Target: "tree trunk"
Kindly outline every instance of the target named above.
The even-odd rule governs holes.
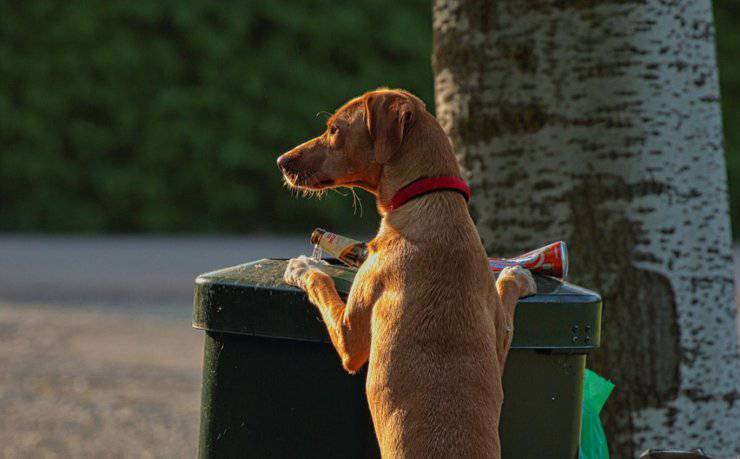
[[[649,447],[701,447],[720,458],[740,455],[740,384],[727,195],[711,5],[709,0],[640,1],[546,0],[436,0],[434,7],[434,65],[437,115],[452,141],[473,190],[471,209],[488,252],[497,255],[515,254],[553,240],[566,239],[571,251],[573,281],[601,292],[604,302],[602,348],[591,357],[590,366],[617,384],[603,415],[613,458],[630,458]]]

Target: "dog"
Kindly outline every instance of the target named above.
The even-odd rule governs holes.
[[[530,272],[522,268],[506,269],[496,278],[488,266],[486,254],[460,189],[432,189],[398,206],[398,196],[419,180],[460,180],[460,169],[448,137],[421,100],[407,91],[381,88],[350,100],[327,120],[325,133],[296,147],[278,158],[278,165],[289,186],[307,190],[322,190],[334,187],[359,187],[374,194],[381,222],[378,234],[368,244],[368,257],[358,270],[345,305],[331,278],[306,256],[289,261],[284,280],[305,290],[310,301],[318,308],[344,368],[354,374],[368,362],[366,393],[381,454],[385,458],[500,458],[499,420],[503,399],[502,372],[512,338],[514,309],[519,298],[534,293],[536,288]]]

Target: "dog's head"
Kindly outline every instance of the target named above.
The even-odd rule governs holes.
[[[425,110],[423,102],[408,92],[397,90],[380,89],[365,94],[348,102],[327,120],[325,133],[298,146],[278,158],[277,163],[289,185],[295,187],[314,190],[343,186],[347,187],[358,186],[372,192],[376,190],[383,165],[393,160],[400,150],[409,131],[417,119],[419,112]]]

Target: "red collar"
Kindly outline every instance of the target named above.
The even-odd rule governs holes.
[[[460,178],[445,176],[440,177],[421,178],[405,186],[394,195],[388,210],[392,211],[397,209],[409,201],[425,194],[436,191],[454,191],[463,195],[467,202],[470,198],[470,190],[466,183]]]

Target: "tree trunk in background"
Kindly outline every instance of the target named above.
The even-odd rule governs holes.
[[[518,0],[501,1],[437,0],[434,6],[434,57],[437,115],[453,143],[473,191],[472,212],[489,254],[511,255],[562,238],[570,243],[572,281],[601,292],[604,302],[602,348],[591,357],[590,366],[617,384],[603,415],[613,458],[629,458],[649,447],[703,447],[706,452],[723,458],[740,454],[740,386],[727,195],[711,5],[709,0],[658,1]]]

